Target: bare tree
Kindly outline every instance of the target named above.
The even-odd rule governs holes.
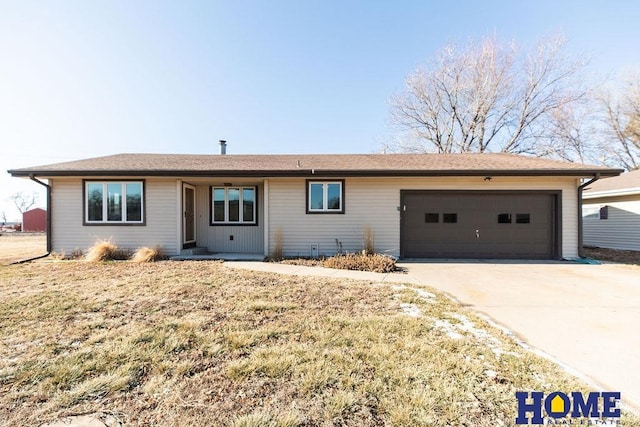
[[[598,119],[597,100],[590,95],[580,102],[576,102],[557,109],[551,113],[547,123],[548,128],[547,137],[538,139],[536,148],[538,156],[556,158],[567,161],[577,161],[583,163],[603,164],[604,160],[600,152],[600,146],[594,136],[596,129],[595,123]]]
[[[586,97],[586,91],[580,83],[579,76],[584,67],[583,61],[569,61],[563,53],[564,42],[560,37],[542,40],[534,52],[521,52],[514,43],[503,45],[494,38],[488,38],[479,43],[471,42],[465,46],[447,45],[432,62],[419,68],[407,77],[405,90],[390,100],[392,124],[405,133],[403,142],[392,144],[389,148],[396,151],[423,152],[506,152],[558,157],[565,150],[557,144],[570,144],[579,149],[578,133],[570,132],[571,124],[561,121],[568,117],[574,117],[578,110],[575,106]],[[557,136],[561,129],[569,138]]]
[[[602,138],[600,142],[600,149],[604,157],[605,162],[611,165],[623,167],[628,170],[640,168],[640,75],[627,79],[621,88],[611,89],[601,97],[601,104],[603,108],[603,118],[604,126],[602,132]]]
[[[7,216],[6,211],[2,210],[4,211],[0,212],[0,217],[2,220],[2,225],[5,225],[7,221]]]
[[[33,206],[37,203],[38,198],[38,194],[36,193],[27,194],[23,192],[15,192],[11,197],[11,199],[18,210],[21,214],[29,210]]]

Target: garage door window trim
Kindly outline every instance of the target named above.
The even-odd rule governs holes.
[[[443,213],[443,223],[457,223],[457,213]]]

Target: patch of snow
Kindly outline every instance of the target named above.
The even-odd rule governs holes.
[[[453,339],[462,339],[464,336],[456,331],[454,330],[456,329],[454,325],[452,325],[449,321],[445,320],[436,320],[435,325],[435,327],[444,330],[447,336],[448,336]]]
[[[414,292],[418,297],[420,299],[425,302],[430,303],[434,303],[434,300],[438,298],[436,295],[423,289],[414,287],[410,287],[403,285],[392,285],[392,289],[397,291],[402,290],[410,290]],[[393,295],[396,296],[398,295]]]
[[[402,313],[412,317],[422,317],[422,313],[421,311],[416,305],[407,303],[401,303],[400,306]]]
[[[485,370],[484,373],[488,378],[492,379],[496,378],[497,374],[497,372],[493,370]]]
[[[412,290],[416,293],[419,297],[427,299],[436,299],[436,295],[422,289],[416,288],[409,288]]]
[[[454,324],[447,320],[436,320],[435,325],[436,328],[443,329],[448,336],[454,339],[461,339],[466,335],[470,335],[487,345],[498,358],[502,355],[508,354],[517,357],[522,357],[518,354],[513,352],[506,351],[502,349],[503,342],[485,329],[477,328],[474,323],[467,317],[461,314],[448,312],[450,313],[444,313],[451,318],[458,320],[458,323]]]

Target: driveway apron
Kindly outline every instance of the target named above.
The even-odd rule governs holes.
[[[640,268],[615,264],[589,265],[565,262],[530,262],[436,261],[437,262],[402,263],[413,280],[449,294],[465,305],[485,314],[512,331],[524,341],[581,373],[604,391],[621,391],[623,405],[640,410]]]

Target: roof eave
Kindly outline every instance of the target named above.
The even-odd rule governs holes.
[[[587,199],[591,199],[609,197],[616,197],[625,196],[640,195],[640,187],[634,188],[615,190],[597,191],[588,191],[584,193],[583,198]]]
[[[551,176],[588,177],[598,174],[602,177],[618,176],[623,171],[618,169],[596,170],[577,170],[573,169],[559,170],[493,170],[489,169],[477,170],[333,170],[311,169],[289,170],[79,170],[67,171],[45,170],[18,170],[7,171],[14,177],[25,177],[38,176],[43,178],[68,177],[116,176],[155,177],[228,177],[232,176],[263,177],[311,177],[315,176],[338,177],[376,177],[383,176],[387,177],[394,176],[408,177],[429,176]]]

